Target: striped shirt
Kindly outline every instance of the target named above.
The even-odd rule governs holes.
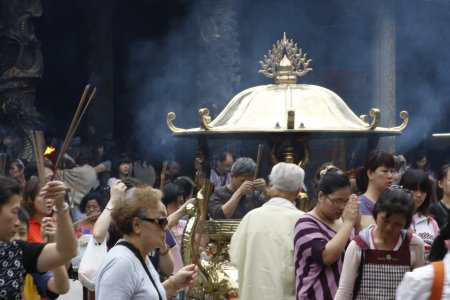
[[[338,260],[332,264],[327,266],[323,264],[322,253],[326,245],[337,233],[321,221],[315,217],[309,214],[305,214],[299,218],[296,224],[294,234],[295,260],[296,286],[296,291],[297,299],[333,299],[338,287],[340,275],[342,268],[344,256],[344,251]],[[354,234],[352,232],[349,241],[353,238]]]

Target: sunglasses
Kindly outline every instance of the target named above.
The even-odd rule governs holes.
[[[154,218],[141,217],[140,219],[144,221],[146,221],[154,224],[159,225],[162,230],[165,230],[168,224],[168,220],[169,219],[165,218],[160,219]]]

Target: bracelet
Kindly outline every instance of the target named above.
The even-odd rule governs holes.
[[[62,215],[66,214],[69,210],[70,208],[68,204],[66,203],[64,203],[64,208],[61,210],[59,210],[55,204],[53,207],[53,211],[57,213],[58,215]]]
[[[176,285],[174,280],[173,279],[174,276],[172,275],[170,275],[168,279],[170,284],[171,284],[173,288],[177,291],[179,290],[178,286]]]
[[[159,253],[160,256],[164,256],[167,255],[170,249],[170,248],[166,243],[166,251],[162,252],[161,250]]]

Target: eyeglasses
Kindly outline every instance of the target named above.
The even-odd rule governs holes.
[[[146,221],[154,224],[159,225],[162,230],[165,230],[168,224],[168,220],[169,219],[165,218],[160,219],[154,218],[141,217],[140,219],[144,221]]]
[[[335,199],[329,197],[329,195],[324,196],[331,201],[330,202],[333,204],[333,205],[345,207],[347,204],[349,200],[345,201],[339,201]]]

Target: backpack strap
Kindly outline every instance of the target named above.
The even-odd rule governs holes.
[[[438,300],[442,299],[443,290],[444,286],[444,276],[445,274],[444,263],[442,260],[434,262],[431,263],[433,267],[434,271],[433,283],[429,300]]]
[[[369,249],[369,246],[359,235],[353,238],[355,242],[360,248],[361,255],[360,258],[360,263],[358,269],[358,274],[354,285],[352,299],[356,299],[357,295],[358,295],[361,284],[363,270],[364,270],[364,256],[365,252],[363,251]]]
[[[357,235],[359,236],[354,237],[354,239],[353,239],[358,246],[363,250],[365,250],[369,249],[369,245],[361,238],[361,236]]]

